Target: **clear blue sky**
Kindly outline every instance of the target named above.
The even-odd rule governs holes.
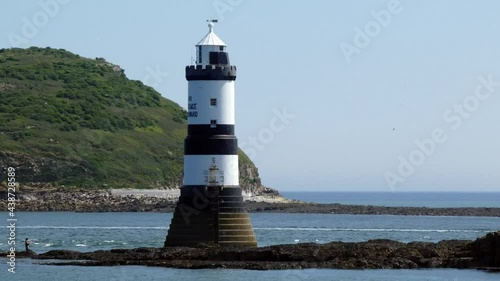
[[[286,191],[294,190],[325,191],[500,191],[500,110],[500,57],[500,1],[409,1],[368,0],[348,1],[270,1],[258,0],[138,1],[59,0],[58,5],[45,8],[39,3],[53,3],[57,0],[1,1],[0,47],[11,47],[16,37],[21,47],[33,46],[63,48],[86,57],[102,57],[121,66],[129,78],[144,81],[153,86],[164,96],[187,107],[187,83],[184,77],[184,67],[191,62],[195,44],[207,33],[206,18],[220,18],[214,30],[228,46],[231,62],[238,66],[237,91],[237,138],[259,168],[264,184]],[[285,110],[295,118],[286,119],[286,124],[276,117],[276,113]],[[431,144],[421,149],[414,141],[431,138],[437,134]],[[160,71],[156,79],[151,75],[156,69]],[[480,77],[494,82],[480,83]],[[249,142],[251,137],[257,139],[257,144]],[[474,96],[477,87],[481,96]]]

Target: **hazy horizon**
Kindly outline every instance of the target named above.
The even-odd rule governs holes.
[[[184,68],[195,54],[194,46],[208,31],[205,19],[219,18],[214,32],[227,44],[231,63],[238,67],[236,86],[236,131],[240,146],[257,165],[264,184],[280,191],[439,192],[500,192],[498,166],[500,135],[500,96],[500,59],[498,31],[500,2],[494,1],[364,0],[354,1],[245,1],[241,0],[189,1],[127,1],[29,0],[4,2],[2,6],[7,13],[0,19],[0,48],[36,46],[62,48],[85,57],[101,57],[122,67],[128,78],[142,81],[185,108],[187,104],[187,82],[184,77]]]

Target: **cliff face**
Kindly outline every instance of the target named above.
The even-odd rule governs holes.
[[[90,59],[62,50],[32,47],[28,49],[0,49],[0,183],[7,178],[6,168],[13,167],[17,169],[16,180],[21,183],[41,183],[90,188],[158,188],[169,189],[178,187],[182,184],[184,139],[187,131],[187,112],[177,104],[163,97],[152,88],[139,81],[129,80],[125,75],[125,71],[118,66],[107,62],[102,58]],[[251,160],[240,149],[239,154],[240,161],[241,184],[245,192],[252,194],[264,192],[257,170]]]
[[[268,195],[277,195],[279,194],[277,190],[262,185],[260,175],[259,177],[258,169],[255,165],[251,164],[240,164],[239,169],[240,185],[242,188],[245,196]]]

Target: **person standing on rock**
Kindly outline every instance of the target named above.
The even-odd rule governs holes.
[[[28,252],[29,252],[29,248],[30,242],[28,238],[26,238],[25,241],[25,251]]]

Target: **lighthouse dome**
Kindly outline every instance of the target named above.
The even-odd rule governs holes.
[[[219,46],[226,46],[226,44],[215,34],[213,30],[214,28],[214,24],[213,22],[209,22],[208,26],[209,28],[209,32],[204,38],[200,40],[196,46],[208,45]]]

